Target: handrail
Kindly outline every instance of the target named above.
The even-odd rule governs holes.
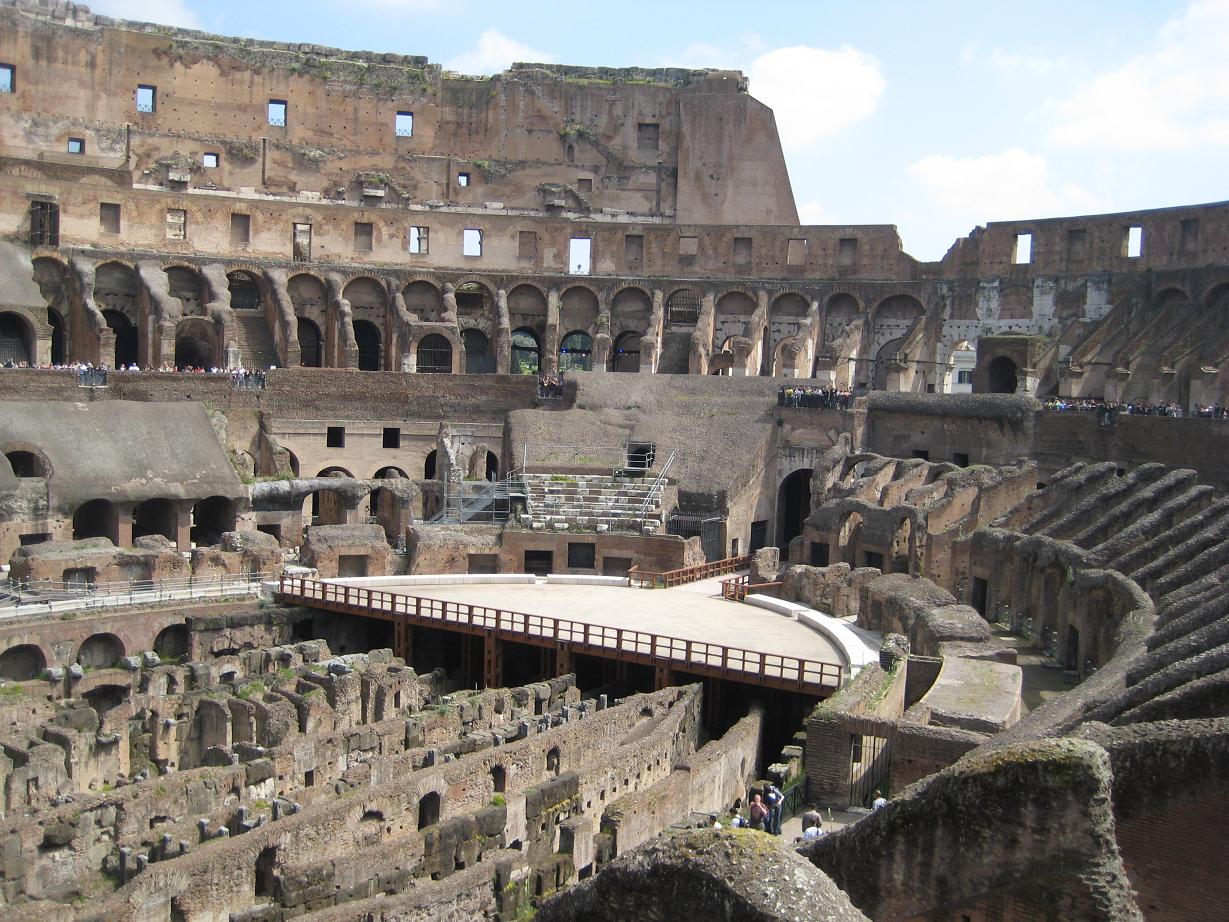
[[[725,600],[743,601],[747,595],[759,590],[778,588],[783,584],[779,581],[751,584],[749,574],[743,574],[732,578],[722,581],[722,595]]]
[[[690,567],[658,572],[641,570],[635,566],[630,569],[628,575],[632,585],[650,588],[667,588],[750,567],[750,555],[741,555]]]
[[[672,450],[669,457],[651,486],[638,512],[639,517],[643,519],[647,514],[648,508],[655,495],[660,492],[664,483],[669,469],[677,457],[677,450]]]
[[[567,644],[577,651],[615,651],[639,661],[665,666],[673,662],[680,669],[716,676],[757,677],[766,684],[822,695],[841,686],[843,666],[784,654],[771,653],[617,627],[513,611],[283,574],[279,583],[278,597],[282,601],[368,616],[383,614],[391,620],[455,628],[498,637],[502,636],[551,644]]]

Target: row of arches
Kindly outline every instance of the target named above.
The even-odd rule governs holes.
[[[221,496],[210,496],[192,505],[190,533],[191,541],[200,546],[218,544],[223,533],[235,529],[236,505],[234,500]],[[119,546],[120,510],[112,501],[99,498],[82,503],[74,511],[72,519],[73,540],[106,537]],[[134,505],[131,514],[133,539],[146,536],[160,535],[173,542],[177,542],[179,509],[176,501],[165,498],[152,498]]]
[[[11,646],[0,653],[0,678],[12,681],[27,681],[37,678],[49,665],[44,649],[35,643],[22,643]],[[125,644],[119,636],[109,632],[91,634],[83,640],[77,650],[73,662],[90,669],[115,667],[127,653]],[[152,649],[162,660],[178,660],[189,652],[190,640],[189,630],[185,624],[177,623],[164,627],[154,638]]]

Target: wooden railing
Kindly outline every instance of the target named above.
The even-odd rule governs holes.
[[[750,576],[745,574],[722,581],[722,595],[724,599],[736,601],[743,601],[748,594],[781,588],[781,581],[774,581],[754,584],[750,583]]]
[[[658,572],[641,570],[637,567],[632,567],[627,574],[631,585],[646,588],[668,588],[709,578],[749,567],[750,563],[750,555],[741,555],[690,567]]]
[[[544,646],[566,645],[574,653],[589,653],[676,669],[684,672],[729,679],[824,696],[841,686],[842,666],[830,663],[623,628],[411,595],[360,586],[344,585],[300,577],[282,576],[278,593],[281,601],[369,617],[447,629]]]

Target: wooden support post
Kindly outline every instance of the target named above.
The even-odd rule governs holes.
[[[671,671],[668,665],[660,665],[655,668],[655,690],[660,690],[671,686]]]
[[[493,634],[486,634],[484,638],[484,683],[486,688],[498,688],[503,686],[503,670],[502,651],[500,642]]]
[[[556,650],[556,675],[562,675],[570,673],[574,671],[573,659],[571,649],[565,644],[560,644]]]
[[[394,623],[394,655],[403,659],[407,666],[411,664],[412,655],[411,642],[411,626],[405,619],[396,619]]]

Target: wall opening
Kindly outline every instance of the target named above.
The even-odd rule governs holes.
[[[441,798],[439,793],[432,791],[423,796],[419,802],[418,813],[418,829],[421,830],[438,822],[440,817]]]

